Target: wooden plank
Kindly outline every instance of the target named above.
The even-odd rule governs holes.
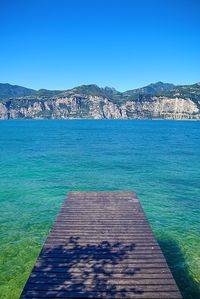
[[[59,298],[141,298],[147,299],[182,298],[160,248],[152,232],[151,228],[135,193],[129,192],[71,192],[63,204],[55,222],[44,245],[21,295],[20,299]]]

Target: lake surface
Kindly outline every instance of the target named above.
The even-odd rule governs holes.
[[[68,121],[48,120],[46,121],[0,121],[0,128],[0,253],[1,257],[0,280],[0,298],[7,299],[14,299],[18,298],[51,226],[68,191],[85,190],[111,191],[115,190],[136,191],[179,287],[185,299],[200,299],[200,126],[200,122],[190,121],[167,121],[73,120]]]

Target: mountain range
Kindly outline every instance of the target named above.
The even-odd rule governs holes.
[[[0,119],[39,119],[54,118],[58,119],[89,118],[99,119],[103,118],[142,119],[200,119],[200,83],[189,85],[176,85],[169,83],[157,82],[144,87],[130,90],[123,92],[118,92],[115,88],[107,87],[100,87],[94,84],[88,85],[83,85],[65,90],[50,90],[44,89],[36,90],[6,83],[0,83]]]

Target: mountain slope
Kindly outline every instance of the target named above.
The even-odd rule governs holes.
[[[160,81],[159,82],[150,84],[144,87],[131,90],[124,92],[125,97],[126,96],[130,96],[138,94],[138,95],[141,94],[155,95],[160,94],[166,91],[170,91],[171,89],[175,88],[175,85],[170,83],[164,83]]]
[[[7,83],[0,83],[0,98],[17,97],[29,96],[33,95],[36,91],[32,89],[31,89],[16,85],[12,85]]]
[[[175,98],[175,97],[179,97],[188,98],[192,100],[197,103],[200,101],[200,83],[195,83],[197,84],[187,85],[182,85],[174,87],[172,90],[168,90],[163,93],[163,95]]]

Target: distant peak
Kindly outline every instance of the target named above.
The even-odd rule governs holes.
[[[173,86],[171,85],[175,86],[175,85],[171,83],[166,83],[161,81],[157,81],[159,82],[152,83],[146,86],[170,86],[168,85]]]

